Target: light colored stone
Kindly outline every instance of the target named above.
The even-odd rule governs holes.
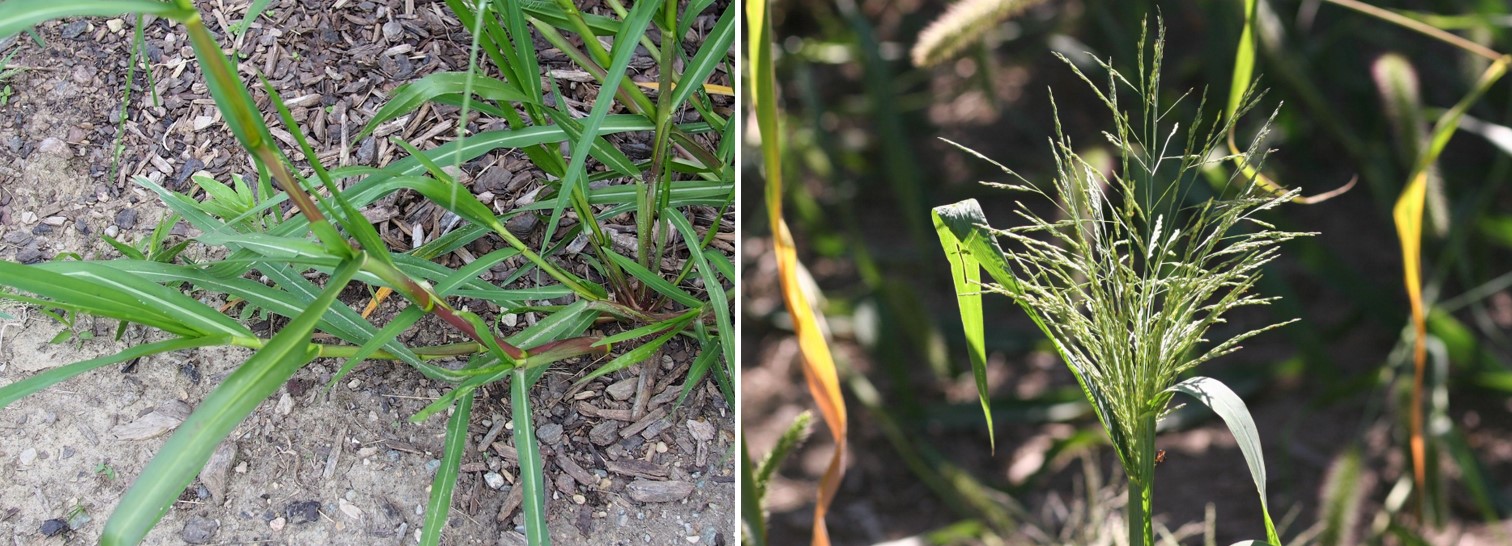
[[[497,490],[502,488],[505,483],[503,476],[496,472],[486,472],[483,477],[488,487]]]
[[[363,514],[362,510],[344,498],[338,500],[338,506],[341,512],[353,519],[360,519]]]
[[[201,470],[199,474],[200,480],[210,492],[213,498],[218,501],[224,501],[232,465],[239,448],[233,439],[227,439],[220,444]]]
[[[25,448],[19,455],[19,461],[21,465],[25,466],[29,465],[37,459],[38,453],[35,448]]]
[[[181,424],[191,411],[188,405],[181,401],[171,400],[160,405],[151,412],[132,421],[115,427],[111,430],[111,434],[121,440],[142,440],[156,437],[172,430]]]

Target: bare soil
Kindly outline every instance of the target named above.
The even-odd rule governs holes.
[[[160,20],[146,24],[147,49],[160,102],[155,105],[139,72],[127,110],[121,162],[111,166],[134,18],[58,21],[39,26],[41,46],[25,34],[0,45],[0,55],[19,50],[9,66],[22,68],[0,84],[0,258],[29,263],[78,255],[90,260],[119,256],[100,239],[104,233],[132,244],[149,235],[166,209],[131,180],[138,175],[189,193],[189,175],[202,170],[225,182],[231,173],[255,174],[208,98],[181,30]],[[340,362],[317,359],[233,431],[210,469],[186,491],[147,539],[148,544],[412,544],[416,539],[444,437],[444,416],[413,425],[407,419],[446,390],[407,367],[385,362],[367,362],[326,391]],[[568,363],[547,373],[534,392],[535,420],[546,465],[550,535],[562,544],[722,544],[734,541],[734,414],[711,383],[697,386],[682,406],[672,403],[697,348],[673,342],[654,361],[646,411],[627,418],[632,402],[610,384],[635,381],[642,367],[611,375],[572,394],[567,388],[590,363]],[[250,354],[240,349],[206,349],[150,357],[88,373],[0,409],[0,538],[14,544],[94,543],[121,495],[168,437],[167,429]],[[277,0],[240,40],[231,41],[226,26],[242,18],[246,5],[200,2],[209,27],[242,55],[243,68],[268,74],[327,164],[379,164],[404,155],[384,138],[350,141],[394,86],[434,71],[465,69],[467,37],[441,2],[340,2],[330,7]],[[497,386],[481,391],[443,544],[524,544],[514,481],[517,474],[507,389]],[[64,327],[31,307],[0,305],[14,320],[0,321],[0,385],[156,338],[134,327],[116,342],[114,321],[81,319],[75,329],[93,334],[89,341],[49,342]],[[386,239],[408,248],[414,225],[435,234],[443,213],[409,196],[387,203],[392,213],[379,227]],[[543,175],[528,172],[528,163],[503,151],[464,166],[465,179],[490,170],[535,181],[496,192],[502,207],[537,188]],[[396,127],[394,133],[424,149],[444,138],[430,129],[456,123],[455,109],[427,108]],[[625,488],[634,480],[692,483],[692,493],[672,502],[639,502]],[[453,341],[441,326],[423,321],[409,342],[431,344]],[[591,101],[597,85],[563,82],[569,102]],[[542,46],[540,54],[545,69],[566,67],[562,53]],[[353,291],[342,300],[360,311],[368,296]],[[380,325],[399,308],[390,301],[374,319]],[[73,528],[50,534],[56,518],[71,522]],[[485,253],[499,241],[481,240],[471,250]],[[171,240],[196,234],[180,223]],[[205,250],[191,246],[190,257],[207,258]]]

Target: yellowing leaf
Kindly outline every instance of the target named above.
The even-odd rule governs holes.
[[[798,280],[799,263],[791,235],[782,216],[782,172],[775,77],[771,51],[772,36],[766,0],[753,0],[746,3],[749,45],[747,63],[752,91],[749,101],[757,115],[767,184],[765,195],[784,301],[792,317],[804,363],[803,370],[810,391],[830,431],[836,447],[819,487],[811,542],[813,546],[826,546],[830,544],[824,519],[844,474],[843,460],[846,443],[847,415],[834,364],[808,298]]]
[[[705,91],[711,94],[729,96],[733,97],[736,93],[732,87],[717,84],[705,83],[703,87]],[[637,86],[652,90],[659,90],[659,84],[656,82],[634,82]],[[675,82],[672,88],[676,88]]]

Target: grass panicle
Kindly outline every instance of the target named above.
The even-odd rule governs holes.
[[[1216,410],[1240,441],[1264,501],[1264,469],[1254,424],[1240,398],[1213,378],[1183,379],[1199,365],[1236,351],[1243,341],[1286,323],[1257,327],[1234,327],[1224,320],[1235,310],[1273,301],[1255,291],[1263,267],[1277,257],[1279,243],[1309,234],[1279,230],[1261,219],[1264,213],[1294,198],[1295,190],[1277,196],[1235,170],[1220,195],[1196,196],[1201,174],[1233,160],[1258,168],[1264,157],[1263,130],[1237,158],[1222,152],[1232,119],[1196,120],[1184,126],[1163,119],[1169,107],[1159,100],[1163,37],[1162,33],[1139,49],[1138,75],[1131,79],[1101,60],[1107,83],[1103,88],[1069,61],[1072,70],[1088,84],[1112,115],[1114,127],[1103,135],[1115,148],[1118,166],[1107,173],[1078,154],[1071,138],[1058,129],[1049,146],[1057,167],[1046,191],[1003,168],[1019,181],[1010,188],[1040,196],[1054,205],[1044,209],[1020,199],[1013,210],[1022,224],[1009,229],[989,229],[982,218],[974,227],[984,239],[1002,239],[1010,250],[956,243],[984,263],[997,283],[981,283],[979,289],[1008,296],[1032,316],[1077,378],[1112,440],[1130,482],[1129,523],[1132,544],[1152,544],[1149,511],[1153,495],[1154,439],[1157,423],[1177,392],[1189,394]],[[959,254],[951,259],[957,277],[970,273],[958,267]],[[1267,534],[1277,542],[1267,510]],[[1240,114],[1254,106],[1253,98],[1241,105]],[[957,282],[958,294],[972,289]],[[1129,97],[1133,98],[1132,110],[1123,109]]]

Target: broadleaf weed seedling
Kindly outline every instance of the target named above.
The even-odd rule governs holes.
[[[1219,381],[1206,377],[1184,378],[1197,366],[1238,350],[1241,342],[1291,321],[1255,328],[1229,328],[1224,317],[1240,307],[1263,305],[1274,300],[1254,293],[1262,268],[1277,256],[1279,243],[1310,234],[1278,230],[1259,216],[1298,195],[1295,190],[1277,196],[1235,170],[1218,196],[1198,197],[1200,177],[1232,160],[1257,168],[1264,157],[1264,129],[1241,154],[1225,154],[1224,139],[1234,118],[1197,119],[1185,126],[1167,121],[1174,105],[1163,105],[1159,97],[1164,28],[1160,26],[1153,44],[1142,36],[1136,79],[1130,81],[1107,61],[1096,61],[1108,74],[1105,88],[1066,61],[1113,115],[1114,127],[1103,135],[1116,149],[1117,166],[1108,174],[1079,155],[1058,123],[1050,145],[1057,167],[1048,194],[1004,166],[992,162],[1021,183],[988,185],[1038,195],[1056,204],[1053,217],[1044,215],[1019,200],[1013,210],[1024,224],[1008,229],[991,229],[975,199],[934,209],[935,223],[950,262],[984,411],[992,422],[982,375],[985,366],[980,295],[985,292],[1004,294],[1020,305],[1049,339],[1073,373],[1112,442],[1129,482],[1128,520],[1130,545],[1154,544],[1151,521],[1157,425],[1176,393],[1187,393],[1218,412],[1237,439],[1259,491],[1268,544],[1281,544],[1265,503],[1265,473],[1257,430],[1242,400]],[[1129,113],[1119,101],[1131,91],[1137,100]],[[1256,96],[1247,95],[1239,114],[1254,107]],[[995,283],[980,282],[980,270],[985,268]],[[997,238],[1010,242],[1011,252],[1004,252]]]

